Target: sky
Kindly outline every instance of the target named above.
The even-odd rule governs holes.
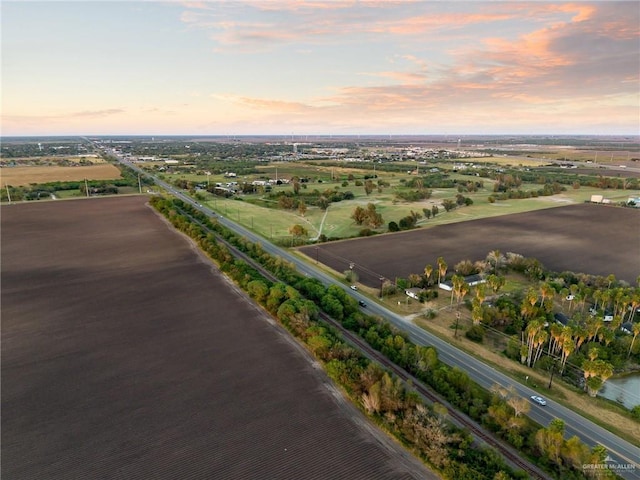
[[[1,1],[1,135],[324,135],[549,134],[640,135],[640,2],[454,1],[257,0],[253,1]]]

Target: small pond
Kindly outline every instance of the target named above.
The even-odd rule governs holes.
[[[597,395],[614,401],[615,401],[624,405],[630,409],[637,405],[640,405],[640,372],[607,380],[603,388]]]

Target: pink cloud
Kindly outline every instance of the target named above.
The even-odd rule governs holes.
[[[263,50],[265,41],[280,42],[314,42],[325,41],[335,43],[337,39],[356,35],[387,34],[398,36],[418,35],[438,31],[460,30],[470,25],[501,21],[513,18],[514,14],[497,12],[481,13],[466,13],[462,11],[455,13],[434,13],[416,15],[411,7],[414,2],[354,2],[338,1],[332,2],[266,1],[264,2],[222,2],[221,7],[229,6],[233,12],[224,8],[214,12],[208,5],[200,7],[189,4],[189,9],[182,13],[181,20],[194,27],[212,29],[211,38],[221,44],[218,48],[243,44],[257,45]],[[229,14],[246,15],[247,11],[252,13],[270,11],[280,15],[268,17],[272,20],[266,24],[260,24],[249,22],[238,22],[226,19]],[[430,3],[415,2],[424,11]],[[394,19],[389,15],[392,11]]]
[[[216,94],[211,97],[221,100],[258,110],[285,113],[285,112],[292,113],[304,111],[312,108],[310,105],[299,102],[286,101],[273,99],[265,99],[253,97],[233,95],[222,95]]]
[[[285,5],[293,12],[305,14],[294,18],[300,22],[284,26],[282,19],[268,23],[219,21],[216,26],[219,30],[212,35],[223,47],[260,45],[263,49],[267,43],[337,42],[347,34],[382,34],[392,42],[402,37],[401,51],[406,52],[389,58],[389,63],[406,63],[395,71],[384,67],[364,75],[394,83],[390,85],[361,86],[352,84],[334,87],[334,94],[301,102],[254,98],[241,95],[228,99],[239,105],[284,119],[289,114],[311,115],[329,122],[334,118],[353,118],[352,122],[406,121],[410,118],[445,117],[450,114],[465,115],[478,121],[493,121],[498,110],[513,124],[535,119],[546,125],[554,112],[560,112],[565,121],[580,122],[580,114],[595,112],[594,99],[600,99],[600,111],[623,112],[627,120],[638,114],[637,89],[639,22],[637,6],[622,2],[605,3],[485,2],[483,12],[464,14],[406,15],[380,16],[383,6],[357,12],[350,10],[345,2],[322,9],[316,17],[310,16],[311,4],[303,6],[289,2],[273,2],[268,8]],[[528,29],[515,36],[501,35],[498,28],[491,37],[480,37],[447,52],[450,56],[426,73],[427,59],[420,57],[420,48],[410,50],[409,36],[428,39],[427,33],[451,28],[463,32],[467,26],[515,20]],[[342,15],[334,16],[337,9]]]
[[[405,84],[422,83],[427,79],[426,75],[419,73],[408,72],[392,71],[381,71],[383,72],[368,73],[362,74],[364,75],[383,78],[387,78]]]
[[[104,118],[125,113],[125,110],[121,109],[105,109],[103,110],[81,111],[65,113],[54,115],[3,115],[2,118],[13,122],[27,122],[38,121],[36,122],[46,121],[61,120],[79,118]]]

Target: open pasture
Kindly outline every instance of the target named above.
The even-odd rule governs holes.
[[[56,202],[23,203],[2,207],[2,346],[1,405],[2,477],[9,479],[117,478],[128,479],[310,479],[343,478],[368,480],[437,478],[375,428],[334,390],[327,378],[294,341],[239,292],[187,241],[145,205],[145,196],[131,196]]]
[[[0,170],[0,181],[3,185],[22,186],[52,182],[81,181],[85,179],[90,180],[109,180],[121,178],[120,170],[113,165],[104,163],[88,166],[36,166],[14,167],[2,167]]]
[[[606,276],[612,273],[618,278],[634,284],[640,272],[640,210],[592,204],[577,204],[560,207],[475,220],[392,234],[323,244],[301,248],[302,252],[339,272],[347,270],[352,262],[361,282],[372,287],[380,287],[380,276],[393,280],[397,277],[406,277],[412,273],[421,274],[427,264],[437,265],[437,258],[443,256],[451,271],[457,262],[467,259],[474,261],[484,259],[489,251],[512,252],[539,259],[546,268],[556,271],[568,270]]]

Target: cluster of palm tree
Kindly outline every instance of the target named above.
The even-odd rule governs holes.
[[[540,359],[546,347],[547,354],[560,361],[559,371],[563,374],[569,358],[574,352],[579,352],[584,345],[592,344],[587,358],[580,365],[585,381],[585,389],[594,397],[613,373],[613,365],[601,359],[597,359],[599,348],[606,348],[615,340],[617,332],[625,320],[632,322],[640,306],[640,287],[631,287],[616,283],[614,275],[599,280],[589,287],[581,281],[559,289],[550,282],[543,282],[527,291],[521,305],[521,315],[527,323],[522,335],[521,354],[521,361],[531,367]],[[555,298],[560,297],[562,309],[568,301],[568,313],[572,315],[568,324],[553,323],[549,325],[550,314],[556,307]],[[640,333],[640,321],[632,324],[632,337],[627,355],[627,359],[631,355],[636,339]],[[589,312],[585,312],[587,304],[591,305]]]
[[[533,368],[545,354],[553,358],[560,374],[564,372],[570,357],[582,350],[584,345],[607,347],[616,339],[616,333],[625,322],[631,322],[631,327],[627,326],[632,335],[626,358],[631,356],[637,338],[640,334],[640,321],[633,322],[640,309],[640,278],[637,286],[630,286],[616,280],[614,275],[603,277],[578,274],[566,282],[561,274],[556,278],[550,277],[527,290],[520,306],[520,315],[525,326],[522,332],[520,355],[521,362]],[[462,261],[455,265],[455,273],[450,279],[452,285],[450,307],[454,306],[454,299],[458,308],[468,294],[473,291],[473,297],[470,303],[472,323],[477,327],[485,318],[485,309],[483,304],[489,291],[496,295],[505,282],[505,278],[501,273],[507,268],[527,260],[520,255],[509,253],[505,255],[498,250],[490,251],[483,262]],[[613,365],[602,359],[590,358],[579,364],[585,379],[585,388],[591,395],[595,395],[613,372]],[[437,275],[437,284],[444,282],[447,276],[448,266],[443,257],[438,257],[437,266],[427,265],[424,269],[423,282],[431,286],[433,276]],[[471,267],[480,268],[487,282],[473,289],[465,282],[463,274]],[[570,319],[566,326],[553,321],[553,311],[563,311]]]
[[[582,368],[585,381],[585,386],[589,395],[595,397],[606,381],[609,378],[613,375],[613,366],[609,363],[597,358],[598,356],[598,350],[596,347],[592,347],[589,351],[588,360],[585,360],[582,364]]]

